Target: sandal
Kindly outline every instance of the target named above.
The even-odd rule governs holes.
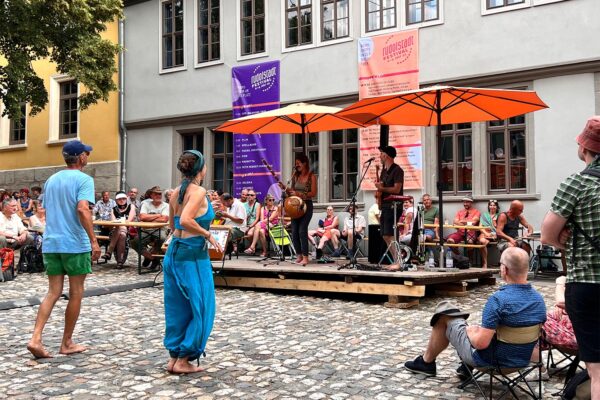
[[[254,255],[255,253],[255,249],[250,247],[244,251],[245,254],[250,255]]]
[[[107,261],[111,259],[112,255],[111,253],[106,253],[100,257],[104,258],[103,259]]]

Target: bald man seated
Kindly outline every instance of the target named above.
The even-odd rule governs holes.
[[[525,251],[513,246],[502,253],[500,261],[500,274],[506,284],[490,296],[483,309],[481,325],[469,325],[466,320],[469,314],[460,310],[457,306],[445,301],[439,303],[431,320],[432,331],[425,351],[413,361],[406,361],[405,368],[412,372],[429,376],[436,376],[436,357],[451,344],[457,352],[462,362],[469,367],[483,367],[497,364],[506,367],[520,367],[529,363],[535,343],[523,344],[511,344],[498,341],[495,336],[498,326],[527,327],[546,322],[546,308],[542,296],[527,282],[529,257]],[[462,365],[457,372],[461,378],[467,377],[468,372],[462,370]]]
[[[531,248],[527,242],[522,240],[519,236],[519,230],[521,225],[527,229],[527,233],[524,237],[530,236],[533,232],[533,226],[529,224],[523,215],[524,206],[522,202],[518,200],[511,201],[511,204],[509,210],[501,213],[498,217],[496,230],[498,241],[497,246],[500,252],[501,252],[510,247],[519,247],[523,249],[529,254],[531,253]]]

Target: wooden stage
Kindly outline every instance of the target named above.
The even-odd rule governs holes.
[[[241,257],[223,262],[213,261],[213,269],[215,273],[215,285],[223,287],[289,290],[367,294],[388,296],[386,306],[404,308],[419,305],[419,299],[425,296],[426,292],[452,296],[466,296],[469,285],[478,284],[495,285],[496,281],[493,275],[499,273],[499,269],[490,268],[486,269],[472,268],[464,270],[452,269],[435,269],[401,272],[395,272],[349,269],[337,270],[339,266],[345,264],[347,260],[340,260],[335,264],[320,264],[313,262],[305,267],[286,261],[267,260],[259,263],[257,257]],[[366,263],[366,259],[359,260]]]

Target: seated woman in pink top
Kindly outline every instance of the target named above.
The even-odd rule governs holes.
[[[279,212],[278,208],[275,204],[275,200],[273,196],[268,193],[265,198],[265,204],[262,210],[261,219],[259,225],[260,229],[254,229],[254,232],[252,242],[249,248],[243,252],[247,254],[254,254],[256,250],[256,246],[259,239],[260,239],[262,251],[261,256],[267,256],[267,240],[266,242],[267,229],[279,223]]]

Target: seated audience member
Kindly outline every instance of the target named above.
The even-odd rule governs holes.
[[[315,230],[309,230],[308,233],[309,240],[316,249],[316,257],[320,259],[323,255],[322,250],[327,242],[331,240],[334,249],[338,247],[339,244],[338,239],[339,232],[338,228],[339,224],[339,218],[334,214],[334,210],[332,206],[328,206],[326,210],[326,215],[325,219],[319,222],[319,227]],[[318,236],[320,239],[318,244],[316,243],[314,237]]]
[[[457,211],[453,224],[463,226],[472,225],[474,226],[479,225],[480,217],[480,212],[473,207],[473,201],[472,196],[468,195],[463,198],[463,209]],[[450,243],[460,243],[464,242],[468,244],[474,244],[477,238],[478,232],[477,230],[457,229],[457,231],[447,237],[446,241]],[[451,250],[458,254],[458,249],[454,248]]]
[[[524,209],[523,203],[518,200],[512,201],[508,211],[499,214],[497,222],[496,232],[498,239],[498,248],[501,252],[510,247],[521,247],[529,253],[531,252],[531,248],[529,244],[519,238],[519,226],[521,225],[527,228],[527,237],[533,233],[533,226],[528,223],[522,214]]]
[[[31,192],[31,197],[33,200],[37,200],[41,201],[42,199],[42,195],[41,197],[42,192],[42,188],[39,186],[34,186],[30,188]]]
[[[542,297],[527,281],[529,255],[520,248],[510,248],[502,254],[500,273],[506,285],[490,296],[483,309],[481,326],[467,324],[468,313],[460,311],[457,306],[445,301],[439,303],[431,321],[432,331],[425,353],[414,360],[405,363],[405,367],[412,372],[432,376],[436,375],[436,357],[451,344],[456,350],[461,360],[469,367],[480,367],[492,365],[500,365],[504,367],[520,367],[529,363],[535,343],[518,345],[501,342],[496,339],[496,331],[500,326],[525,327],[543,323],[546,319],[546,308]]]
[[[240,195],[239,201],[244,205],[245,205],[246,201],[247,203],[248,197],[248,190],[249,189],[245,188],[241,190]]]
[[[8,247],[13,249],[17,249],[23,246],[28,245],[33,243],[33,238],[25,227],[21,219],[17,214],[17,200],[10,198],[2,201],[2,209],[0,213],[0,248]]]
[[[367,216],[367,221],[369,226],[374,225],[380,225],[380,211],[379,206],[376,202],[369,208]]]
[[[424,208],[423,213],[423,224],[432,224],[439,225],[439,212],[438,208],[432,205],[432,200],[430,195],[426,193],[422,196],[422,200]],[[425,240],[428,241],[432,241],[439,237],[439,226],[435,228],[424,228]]]
[[[154,186],[146,192],[149,198],[142,201],[139,217],[140,222],[149,222],[164,223],[168,222],[169,216],[169,205],[162,200],[162,189],[158,186]],[[161,261],[157,258],[153,258],[153,254],[159,254],[161,246],[167,235],[167,227],[160,229],[160,239],[149,234],[145,234],[141,244],[142,252],[142,256],[144,256],[143,266],[147,268],[150,264],[151,269],[156,269]],[[139,234],[135,239],[131,241],[131,247],[138,253],[140,236]],[[152,252],[148,251],[147,246],[152,243]]]
[[[414,220],[414,212],[413,199],[409,200],[405,200],[403,203],[403,212],[399,219],[398,224],[398,229],[399,241],[405,244],[410,243],[412,237],[412,233]]]
[[[101,195],[101,200],[97,201],[93,208],[93,214],[97,216],[97,219],[104,221],[111,221],[112,210],[116,205],[115,201],[110,198],[110,193],[107,191],[103,191]]]
[[[246,219],[247,217],[245,208],[241,202],[228,193],[223,193],[221,196],[221,202],[225,209],[215,213],[225,221],[224,225],[232,227],[231,234],[231,241],[236,242],[245,235],[246,227]],[[234,253],[236,250],[236,243],[234,243]]]
[[[170,200],[171,196],[174,191],[174,189],[166,189],[164,192],[164,201],[168,204]]]
[[[138,188],[134,187],[133,187],[129,190],[128,195],[128,203],[132,203],[135,207],[136,215],[136,220],[138,219],[141,206],[141,201],[137,198],[138,194]]]
[[[349,215],[345,218],[343,226],[341,231],[339,237],[346,240],[348,249],[347,259],[350,259],[354,253],[354,239],[353,234],[356,233],[356,240],[362,239],[366,226],[366,221],[363,215],[357,214],[354,206],[350,205],[348,208]],[[339,248],[332,256],[339,256],[340,250]],[[353,229],[354,223],[355,225],[355,229]]]
[[[247,220],[246,218],[247,230],[244,239],[252,241],[255,232],[255,228],[260,224],[261,218],[262,207],[256,196],[256,193],[253,189],[249,188],[246,195],[248,200],[243,204],[246,210]]]
[[[274,198],[270,193],[265,196],[265,204],[262,208],[262,212],[259,223],[254,229],[252,242],[249,248],[244,252],[247,254],[254,254],[258,241],[260,240],[262,251],[261,256],[265,257],[267,254],[267,240],[268,230],[279,223],[279,211]]]
[[[127,234],[128,230],[126,226],[118,226],[113,228],[110,243],[105,253],[102,257],[108,261],[111,259],[114,250],[118,269],[122,268],[126,261],[125,259]],[[128,197],[126,193],[122,191],[117,192],[115,197],[116,205],[112,211],[111,220],[116,220],[123,219],[126,221],[131,222],[135,220],[136,216],[135,206],[131,203],[128,203]]]
[[[487,207],[488,211],[482,214],[480,221],[480,226],[486,228],[481,230],[480,231],[480,235],[478,239],[479,244],[485,246],[480,249],[482,260],[482,268],[487,268],[487,258],[488,252],[486,247],[490,241],[497,241],[496,228],[499,209],[498,202],[497,200],[489,200]]]
[[[33,201],[29,196],[29,189],[25,188],[22,188],[20,192],[20,205],[24,218],[28,218],[32,216],[33,214]]]
[[[37,200],[33,200],[33,208],[34,214],[30,217],[29,222],[29,230],[32,234],[34,242],[38,248],[41,248],[42,240],[42,235],[45,229],[46,223],[46,213],[41,201]]]

